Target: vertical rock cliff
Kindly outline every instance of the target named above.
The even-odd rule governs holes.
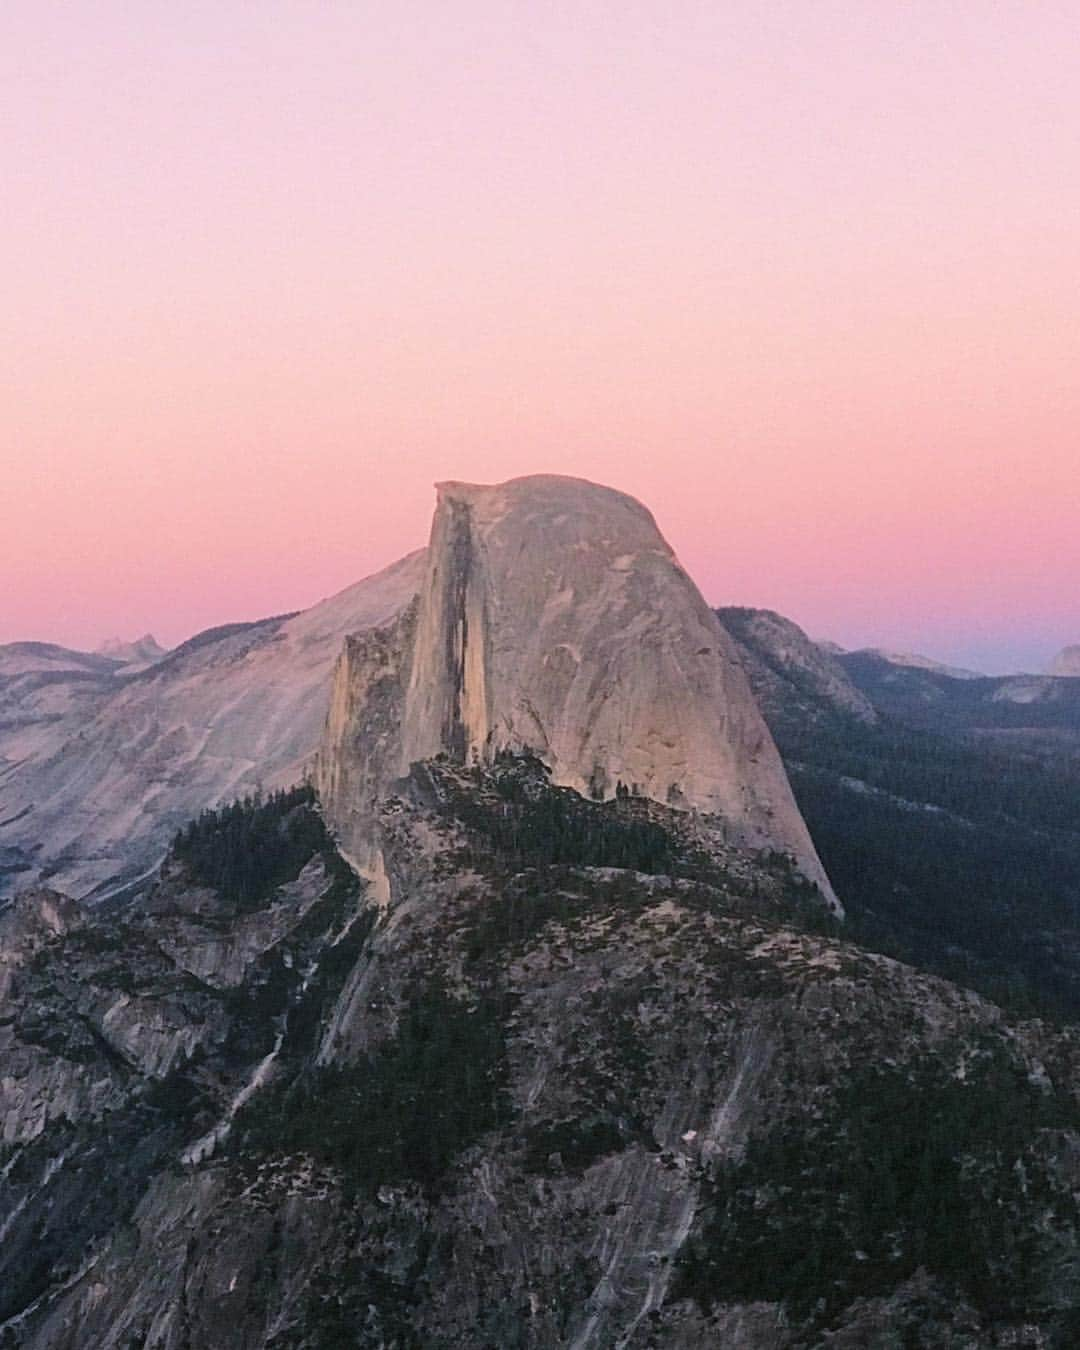
[[[572,478],[538,475],[495,486],[441,483],[422,587],[414,612],[349,644],[340,661],[318,774],[320,793],[345,845],[365,869],[378,872],[372,808],[376,796],[413,763],[443,754],[455,762],[490,762],[501,750],[530,750],[544,760],[555,783],[599,800],[614,797],[621,786],[632,793],[716,819],[737,846],[786,852],[831,901],[836,902],[790,790],[779,756],[754,700],[729,638],[641,504],[613,490]]]

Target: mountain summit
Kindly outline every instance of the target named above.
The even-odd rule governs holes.
[[[1053,676],[1064,677],[1073,677],[1080,676],[1080,644],[1075,644],[1064,648],[1054,659],[1050,665],[1047,673]]]
[[[440,483],[424,577],[417,603],[392,624],[349,643],[339,665],[318,778],[326,808],[362,866],[374,862],[377,847],[370,831],[373,801],[414,763],[445,755],[454,763],[492,763],[501,752],[531,751],[549,768],[553,782],[600,801],[624,792],[719,819],[730,843],[791,854],[804,875],[835,901],[729,637],[677,560],[648,510],[629,496],[579,479],[542,475],[491,486]]]
[[[77,898],[105,896],[151,875],[178,826],[200,811],[253,791],[294,785],[315,762],[319,791],[343,845],[368,875],[380,875],[376,802],[416,763],[443,754],[455,762],[493,761],[501,751],[530,750],[546,765],[554,783],[600,800],[628,793],[708,817],[734,845],[789,854],[832,903],[833,896],[729,637],[684,572],[644,506],[617,491],[570,478],[537,475],[492,487],[440,484],[430,546],[301,614],[212,630],[188,641],[136,675],[103,657],[87,657],[101,672],[32,686],[8,680],[0,698],[0,894],[44,880]]]
[[[160,661],[167,653],[167,649],[161,646],[152,634],[148,633],[131,641],[116,637],[105,640],[97,649],[97,654],[114,660],[126,667],[137,667],[141,669]]]

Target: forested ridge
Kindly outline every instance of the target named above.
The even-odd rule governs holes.
[[[837,666],[878,709],[878,725],[862,723],[826,697],[808,671],[755,639],[750,610],[720,612],[746,647],[749,673],[817,850],[848,914],[845,932],[855,940],[966,984],[1019,1011],[1040,1012],[1069,1021],[1080,1015],[1080,754],[1080,705],[1067,688],[1049,710],[987,701],[988,681],[960,680],[942,674],[893,666],[880,658],[856,653]],[[1037,724],[1056,718],[1060,729],[1049,743],[1039,726],[1026,738],[1015,729],[1025,717]],[[978,719],[1012,727],[1008,737],[977,728]]]
[[[304,785],[263,796],[248,796],[215,810],[206,810],[177,833],[172,844],[172,855],[189,866],[195,880],[209,886],[242,911],[258,907],[275,888],[293,879],[313,854],[327,850],[331,844],[321,817],[316,810],[314,789]]]
[[[752,1139],[744,1157],[719,1164],[712,1175],[706,1223],[681,1256],[678,1289],[708,1307],[728,1299],[775,1299],[824,1323],[851,1299],[882,1295],[921,1270],[992,1318],[1020,1317],[1045,1275],[1044,1265],[1057,1237],[1067,1244],[1080,1226],[1077,1200],[1058,1189],[1033,1144],[1040,1131],[1076,1130],[1080,1116],[1074,1099],[1031,1082],[1022,1069],[989,1042],[979,1053],[950,1054],[946,1045],[933,1060],[915,1064],[870,1064],[857,1069],[796,1131],[768,1127]]]

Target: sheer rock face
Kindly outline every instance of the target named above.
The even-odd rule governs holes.
[[[726,632],[679,564],[646,508],[621,493],[576,479],[540,475],[493,486],[441,483],[416,614],[350,644],[339,664],[319,773],[320,792],[347,848],[369,869],[378,851],[366,826],[377,791],[415,762],[445,754],[456,762],[489,761],[501,750],[531,749],[551,768],[553,781],[592,797],[612,798],[620,785],[656,801],[721,817],[733,843],[789,853],[832,900],[832,892],[790,791],[784,770]]]
[[[336,665],[323,744],[316,761],[315,779],[325,812],[333,824],[342,851],[354,867],[373,882],[375,898],[382,904],[388,899],[377,821],[377,803],[387,786],[402,774],[401,739],[402,711],[411,662],[417,607],[415,599],[402,614],[384,626],[349,637]]]

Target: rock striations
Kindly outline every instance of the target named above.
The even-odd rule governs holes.
[[[443,755],[458,763],[492,763],[501,751],[532,751],[548,766],[553,782],[600,801],[628,793],[720,819],[730,843],[789,854],[832,903],[836,902],[795,803],[782,765],[728,636],[676,559],[647,509],[628,496],[581,480],[544,475],[493,486],[441,483],[422,586],[415,606],[386,626],[349,643],[339,663],[317,775],[320,794],[345,846],[364,870],[377,876],[380,869],[374,802],[411,764]]]

